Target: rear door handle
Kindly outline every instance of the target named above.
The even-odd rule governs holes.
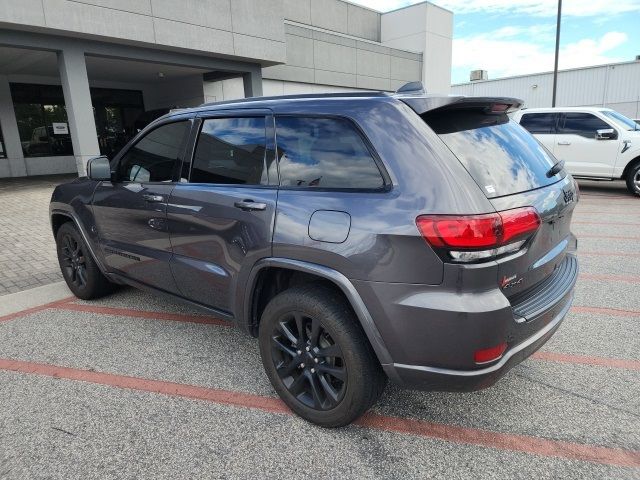
[[[252,200],[246,199],[244,200],[235,202],[234,205],[237,208],[239,208],[245,211],[261,211],[266,210],[267,204],[259,202],[255,202]]]
[[[160,195],[148,194],[143,194],[143,198],[148,202],[159,203],[164,201],[164,196]]]
[[[569,141],[560,141],[559,140],[558,145],[571,145],[571,142]]]

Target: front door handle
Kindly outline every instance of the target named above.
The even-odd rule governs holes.
[[[571,145],[571,142],[569,141],[558,141],[558,145]]]
[[[267,204],[259,202],[255,202],[252,200],[246,199],[244,200],[235,202],[234,205],[237,208],[239,208],[245,211],[262,211],[266,210]]]
[[[159,203],[164,201],[164,196],[160,195],[148,194],[143,194],[143,198],[148,202]]]

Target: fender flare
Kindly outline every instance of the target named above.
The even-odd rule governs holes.
[[[248,278],[243,311],[245,322],[249,323],[252,317],[252,310],[254,290],[258,275],[263,268],[273,267],[284,268],[312,274],[325,278],[333,283],[343,292],[354,311],[373,349],[382,365],[389,365],[393,363],[390,355],[382,337],[375,323],[364,302],[353,285],[345,275],[329,267],[304,261],[278,257],[270,257],[259,260],[253,267]]]
[[[50,210],[50,221],[54,215],[62,215],[67,217],[71,219],[78,230],[89,250],[90,255],[95,262],[102,273],[108,278],[110,277],[109,273],[106,269],[104,265],[96,254],[93,247],[92,243],[90,242],[85,230],[75,212],[56,208]]]

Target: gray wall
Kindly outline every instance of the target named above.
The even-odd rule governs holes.
[[[356,5],[338,0],[284,0],[284,17],[289,20],[374,41],[380,42],[380,26],[381,16],[379,12]]]
[[[263,78],[317,84],[379,90],[395,90],[406,82],[421,80],[422,64],[422,55],[391,48],[371,42],[361,41],[341,35],[290,24],[285,24],[285,36],[287,49],[286,64],[263,68]]]
[[[640,118],[640,61],[561,71],[558,76],[557,106],[605,106],[616,110],[632,118]],[[450,93],[457,94],[483,96],[508,96],[523,99],[526,107],[551,107],[553,74],[545,73],[452,85]]]
[[[283,0],[41,0],[0,0],[0,21],[9,27],[50,32],[67,35],[71,32],[104,39],[126,40],[129,44],[151,45],[207,52],[257,60],[266,65],[282,62],[285,57]]]

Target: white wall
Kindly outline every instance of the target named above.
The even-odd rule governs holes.
[[[451,77],[453,22],[453,13],[430,3],[426,2],[382,14],[381,22],[381,41],[383,45],[405,50],[423,53],[423,65],[422,80],[428,92],[433,93],[448,93],[450,89]]]

